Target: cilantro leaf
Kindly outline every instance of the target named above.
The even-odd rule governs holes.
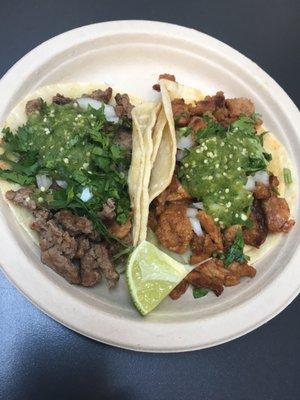
[[[236,261],[241,263],[249,261],[249,257],[244,254],[244,241],[243,237],[242,232],[241,230],[237,230],[236,236],[234,242],[229,249],[225,252],[224,257],[224,263],[225,267],[228,267],[232,262]]]
[[[193,296],[196,300],[196,298],[200,298],[206,296],[208,294],[209,290],[204,288],[194,288],[193,291]]]

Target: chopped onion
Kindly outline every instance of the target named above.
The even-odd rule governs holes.
[[[77,98],[77,102],[82,109],[87,110],[87,109],[89,105],[96,110],[101,108],[102,104],[102,102],[96,100],[88,97]]]
[[[104,104],[104,113],[107,121],[112,122],[118,122],[119,119],[115,112],[115,111],[114,107],[110,105]]]
[[[253,177],[256,182],[260,182],[264,184],[265,186],[269,186],[269,175],[267,171],[263,171],[257,171],[253,176]]]
[[[39,189],[44,190],[48,190],[52,184],[52,180],[51,178],[46,176],[47,175],[37,175],[36,178],[37,185]]]
[[[246,182],[245,189],[246,189],[250,191],[254,191],[256,182],[260,182],[264,184],[265,186],[269,186],[269,175],[267,171],[262,171],[257,171],[255,174],[248,176],[247,184]]]
[[[203,233],[200,222],[198,219],[199,218],[191,217],[189,219],[191,223],[193,231],[195,232],[197,236],[203,236]]]
[[[114,107],[110,105],[108,105],[100,101],[87,97],[77,98],[77,102],[81,108],[85,110],[87,109],[89,105],[93,108],[97,110],[101,108],[104,104],[104,114],[105,116],[107,121],[112,122],[118,122],[119,119],[115,112]]]
[[[192,203],[195,208],[203,210],[204,208],[203,203],[201,202],[194,202],[196,203]]]
[[[190,218],[195,218],[198,212],[197,209],[193,208],[187,208],[187,216]]]
[[[245,189],[250,191],[254,191],[255,187],[255,181],[252,175],[248,176],[248,177],[247,181],[245,185]]]
[[[192,135],[191,133],[190,135],[186,136],[181,136],[177,141],[177,148],[183,150],[183,149],[187,149],[193,146],[194,142]]]
[[[60,187],[64,189],[66,189],[68,186],[67,182],[63,180],[56,180],[56,184]]]
[[[181,161],[183,158],[185,154],[185,153],[184,151],[179,149],[180,150],[177,150],[176,156],[176,160],[179,161]]]
[[[90,200],[93,196],[93,195],[88,187],[84,188],[80,196],[80,199],[84,202],[86,202]]]

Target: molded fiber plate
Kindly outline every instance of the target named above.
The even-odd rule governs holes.
[[[226,288],[220,299],[211,294],[200,300],[194,300],[190,292],[176,303],[167,298],[159,308],[146,318],[140,316],[130,302],[125,282],[123,277],[116,290],[110,291],[102,284],[90,290],[70,285],[48,268],[41,264],[38,250],[14,220],[6,204],[0,198],[0,262],[8,278],[35,304],[53,318],[72,329],[94,339],[113,345],[140,351],[165,352],[176,352],[204,348],[231,340],[256,328],[276,315],[290,303],[299,292],[300,270],[298,265],[300,258],[299,238],[300,228],[298,223],[290,234],[284,237],[276,248],[257,264],[257,275],[253,280],[245,279],[238,287]],[[284,143],[291,156],[294,171],[300,171],[299,162],[300,147],[298,129],[300,122],[299,112],[289,97],[269,76],[250,60],[226,45],[200,32],[170,24],[147,21],[116,21],[87,26],[64,33],[40,45],[19,61],[0,81],[0,120],[4,121],[10,110],[26,95],[38,87],[52,83],[76,81],[97,81],[109,84],[125,92],[135,93],[147,100],[157,99],[159,95],[150,89],[160,73],[168,72],[176,75],[177,81],[199,88],[208,94],[222,89],[227,96],[248,96],[255,102],[257,111],[263,115],[265,125]],[[298,193],[292,215],[299,221]],[[294,178],[298,188],[298,177],[295,172]]]

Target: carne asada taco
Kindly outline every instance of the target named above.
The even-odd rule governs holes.
[[[217,295],[221,294],[224,286],[238,285],[242,276],[254,277],[257,270],[249,264],[258,261],[275,246],[281,233],[287,233],[295,223],[290,217],[290,211],[295,199],[295,188],[292,181],[291,167],[284,147],[270,132],[266,132],[251,100],[244,98],[225,99],[223,92],[218,92],[213,96],[203,96],[199,91],[176,83],[174,77],[159,81],[165,117],[164,121],[160,121],[161,135],[157,134],[161,141],[154,158],[149,188],[150,207],[143,208],[142,213],[148,218],[148,239],[177,258],[196,267],[169,295],[174,299],[180,298],[190,284],[194,285],[194,297],[199,297],[211,290]],[[142,216],[141,231],[145,234],[147,227]],[[159,173],[163,173],[163,183]]]
[[[40,244],[42,262],[47,265],[71,283],[92,286],[99,282],[103,274],[109,287],[114,287],[119,277],[116,268],[137,242],[140,234],[141,191],[144,167],[144,139],[151,136],[160,105],[153,103],[143,103],[135,97],[114,92],[110,87],[92,83],[69,83],[47,86],[39,89],[19,103],[8,116],[1,134],[0,163],[0,189],[16,218],[35,242]]]

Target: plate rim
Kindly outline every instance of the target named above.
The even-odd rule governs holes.
[[[9,260],[2,257],[2,251],[0,251],[1,265],[5,275],[13,284],[20,291],[35,305],[50,317],[69,328],[90,338],[115,346],[138,351],[155,352],[179,352],[188,351],[210,347],[235,339],[253,330],[262,325],[278,314],[292,302],[299,292],[300,271],[295,271],[290,267],[300,259],[300,249],[299,244],[287,265],[285,271],[277,276],[261,293],[248,300],[240,306],[236,306],[234,312],[251,312],[251,308],[257,303],[262,304],[262,298],[269,299],[271,287],[281,285],[289,289],[288,293],[278,304],[278,299],[272,303],[272,310],[262,317],[258,318],[251,324],[243,322],[244,328],[235,333],[231,333],[221,339],[201,344],[194,344],[190,346],[182,345],[182,337],[178,342],[177,346],[167,344],[154,346],[147,342],[152,337],[147,334],[140,338],[140,343],[132,343],[132,339],[128,337],[124,340],[120,340],[120,334],[125,333],[119,330],[114,340],[110,339],[107,331],[101,335],[90,332],[78,323],[72,322],[72,318],[60,317],[60,311],[53,310],[49,304],[45,304],[44,300],[35,295],[30,295],[29,287],[24,287],[17,272],[9,268]],[[221,46],[223,52],[233,55],[243,64],[257,73],[270,84],[288,108],[286,112],[289,116],[289,121],[294,127],[300,123],[300,115],[296,106],[283,89],[265,72],[251,60],[223,42],[197,30],[163,22],[139,20],[122,20],[98,23],[84,26],[67,31],[44,42],[33,49],[12,66],[0,81],[0,88],[9,85],[16,88],[17,84],[11,85],[13,76],[20,71],[29,71],[28,66],[33,57],[50,54],[49,49],[55,48],[56,52],[63,51],[66,47],[61,47],[68,37],[70,46],[76,41],[79,43],[85,39],[108,35],[113,32],[118,33],[152,33],[163,28],[165,33],[189,40],[200,39],[208,41],[216,52]],[[140,319],[131,330],[141,329],[142,320],[144,325],[156,327],[158,323],[153,323]],[[211,319],[218,319],[217,324],[228,317],[233,310],[228,310],[216,317],[212,315]],[[0,245],[0,250],[5,248],[6,239],[11,243],[15,242],[11,231]],[[118,317],[105,315],[105,323],[118,324]],[[182,336],[186,335],[192,323],[195,327],[196,321],[183,323],[190,326]],[[292,275],[292,287],[288,278],[288,272]],[[19,79],[19,87],[22,86],[22,79]],[[20,248],[15,255],[22,253]],[[71,304],[74,298],[71,294]],[[1,219],[0,227],[4,224]],[[85,307],[92,307],[85,303]],[[51,286],[58,286],[51,283]],[[152,339],[157,339],[154,335]],[[163,339],[158,336],[158,340]]]

